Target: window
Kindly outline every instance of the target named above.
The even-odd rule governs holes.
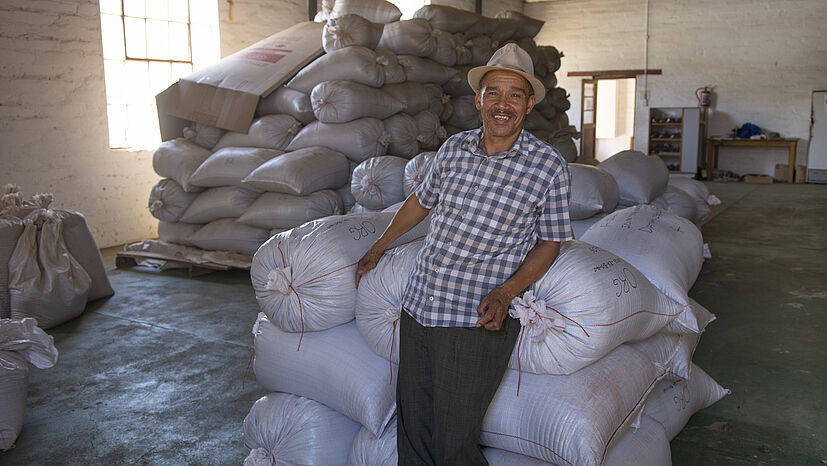
[[[110,148],[156,148],[160,142],[155,96],[178,79],[219,59],[218,9],[216,0],[100,0],[103,50]]]
[[[432,2],[425,0],[391,0],[389,1],[398,7],[403,14],[401,19],[409,19],[413,17],[413,13],[415,12],[423,6]]]

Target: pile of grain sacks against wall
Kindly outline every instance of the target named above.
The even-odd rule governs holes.
[[[566,242],[553,266],[529,291],[513,301],[510,312],[524,326],[507,373],[486,415],[480,440],[490,464],[662,465],[671,463],[669,443],[695,412],[710,405],[729,393],[691,361],[700,336],[714,316],[686,295],[699,273],[704,257],[697,208],[691,220],[678,214],[680,203],[667,196],[670,177],[661,159],[626,150],[596,167],[572,164],[572,217],[591,224],[577,233],[578,240]],[[397,372],[401,294],[430,224],[427,218],[390,247],[374,270],[364,276],[357,291],[354,281],[357,262],[390,223],[392,212],[366,212],[323,218],[273,236],[253,257],[251,279],[262,311],[253,326],[256,379],[271,393],[256,402],[244,422],[245,443],[251,450],[245,465],[270,464],[277,460],[307,464],[396,465],[395,387]],[[435,155],[428,151],[409,160],[402,169],[404,197],[420,183]],[[709,202],[702,182],[676,181],[672,190],[693,191],[693,205]],[[355,193],[368,185],[354,181]],[[387,204],[376,196],[369,205]]]
[[[194,123],[179,138],[164,142],[155,153],[152,167],[163,178],[150,193],[149,210],[159,221],[158,233],[162,241],[200,248],[251,254],[273,234],[331,214],[378,211],[404,200],[403,177],[407,161],[420,153],[434,151],[454,132],[480,127],[481,122],[466,75],[469,68],[486,63],[496,49],[513,40],[531,54],[537,74],[548,87],[548,98],[536,106],[526,123],[527,128],[559,149],[570,162],[577,157],[572,137],[578,136],[565,113],[569,106],[567,92],[558,86],[554,73],[559,68],[561,53],[551,46],[537,46],[533,39],[544,23],[513,12],[504,12],[492,19],[446,6],[426,5],[411,20],[400,20],[400,10],[384,0],[341,0],[326,14],[322,42],[325,53],[259,102],[256,119],[246,135]]]

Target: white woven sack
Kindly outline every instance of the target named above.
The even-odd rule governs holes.
[[[319,121],[325,123],[343,123],[365,117],[384,119],[405,109],[405,104],[382,90],[349,81],[326,81],[315,86],[311,94],[311,101],[314,113]]]
[[[467,75],[472,66],[462,65],[453,67],[458,72],[442,85],[444,92],[453,97],[466,96],[474,96],[475,92],[471,87],[467,80]]]
[[[328,217],[313,221],[273,237],[267,241],[254,257],[251,267],[251,279],[260,308],[279,328],[291,332],[323,330],[354,320],[356,299],[355,272],[357,263],[386,229],[394,214],[390,213],[367,213]],[[430,218],[426,219],[392,244],[391,248],[426,236]]]
[[[444,127],[441,125],[440,118],[437,114],[429,110],[426,110],[419,113],[414,116],[418,131],[417,140],[420,144],[421,148],[427,150],[434,150],[438,149],[448,136]]]
[[[691,374],[691,364],[694,353],[700,339],[700,333],[681,334],[667,333],[663,331],[641,341],[627,343],[632,347],[644,353],[656,367],[663,367],[667,372],[666,378],[672,380],[688,379]]]
[[[19,218],[10,216],[8,217],[0,217],[0,318],[9,318],[11,309],[10,304],[10,298],[8,286],[9,274],[9,260],[14,250],[18,240],[23,231],[23,223]]]
[[[295,227],[315,219],[343,213],[342,201],[338,194],[334,191],[327,189],[300,196],[274,192],[267,192],[260,196],[241,216],[237,221],[251,226],[268,229],[287,229]]]
[[[455,65],[467,65],[471,64],[473,58],[472,53],[470,49],[467,45],[467,38],[464,33],[459,32],[454,34],[455,51],[456,57],[456,61]]]
[[[414,18],[422,18],[428,20],[432,27],[435,29],[448,31],[453,33],[464,32],[474,25],[480,18],[482,17],[472,12],[448,6],[430,4],[432,5],[425,5],[412,14]]]
[[[499,25],[498,19],[486,17],[480,17],[479,20],[463,32],[469,38],[473,38],[481,36],[493,37]]]
[[[488,35],[481,35],[468,40],[465,45],[471,52],[471,65],[476,66],[481,66],[486,65],[496,49],[497,48]]]
[[[399,63],[397,56],[394,52],[386,49],[377,48],[375,51],[377,63],[382,67],[384,75],[384,85],[402,83],[407,79],[403,68]]]
[[[444,104],[450,101],[450,98],[444,92],[441,85],[430,83],[423,84],[428,97],[428,110],[429,110],[438,115],[442,113]]]
[[[153,154],[153,169],[159,176],[172,179],[179,183],[186,192],[201,192],[203,188],[196,187],[189,182],[189,178],[206,159],[211,155],[210,151],[184,138],[179,138],[163,142]]]
[[[270,238],[269,231],[240,223],[234,218],[223,218],[208,223],[188,237],[188,241],[196,247],[208,250],[236,252],[242,254],[253,255],[264,242]]]
[[[87,302],[113,295],[114,291],[110,284],[99,248],[86,222],[85,217],[82,213],[69,210],[54,210],[61,224],[61,234],[69,253],[89,275],[91,281],[87,296]]]
[[[532,38],[536,36],[542,28],[545,22],[540,20],[529,17],[519,12],[511,10],[506,10],[500,12],[495,15],[495,18],[502,19],[509,19],[516,20],[517,30],[516,37]]]
[[[286,150],[293,151],[313,146],[321,146],[341,152],[350,160],[359,163],[369,158],[383,155],[387,152],[387,148],[391,138],[385,130],[382,120],[371,118],[362,118],[345,123],[337,124],[328,124],[317,121],[303,128],[290,144]]]
[[[411,55],[400,55],[398,59],[405,72],[407,80],[423,83],[429,83],[442,84],[448,81],[457,71],[453,68],[442,65],[430,59]]]
[[[599,214],[592,217],[586,219],[572,220],[570,222],[571,227],[574,238],[579,240],[585,232],[593,225],[606,216],[603,214]]]
[[[189,242],[189,236],[201,229],[205,225],[199,224],[192,224],[180,222],[169,222],[159,221],[158,228],[158,235],[160,240],[164,242],[178,244],[188,246],[195,246]]]
[[[684,334],[702,333],[708,324],[717,319],[716,316],[709,311],[692,298],[688,298],[689,308],[689,312],[682,315],[677,319],[671,322],[664,330],[671,333]]]
[[[424,85],[418,82],[412,81],[405,81],[405,82],[394,84],[386,84],[382,89],[405,105],[404,112],[410,115],[415,115],[429,108],[429,100],[423,98],[428,92]]]
[[[481,445],[512,451],[557,464],[590,466],[601,464],[610,446],[617,442],[642,408],[646,396],[662,376],[641,352],[622,344],[602,359],[573,374],[566,376],[540,375],[507,370],[499,389],[488,409],[483,423]]]
[[[650,417],[662,425],[669,440],[673,439],[683,428],[693,414],[700,410],[710,406],[729,394],[730,390],[722,388],[717,382],[693,362],[690,379],[686,380],[670,381],[666,380],[659,382],[647,400],[644,414]]]
[[[396,21],[385,25],[378,47],[390,50],[399,55],[412,55],[425,57],[433,53],[436,49],[437,45],[437,41],[432,33],[433,29],[427,20],[414,18],[415,19]]]
[[[198,195],[179,220],[185,223],[194,223],[205,224],[223,218],[239,218],[260,195],[259,193],[235,186],[223,186],[209,189]]]
[[[244,179],[243,183],[261,190],[297,195],[305,195],[324,189],[335,189],[348,184],[349,174],[349,163],[347,157],[342,153],[320,146],[313,146],[286,153],[263,164],[253,171]]]
[[[600,213],[608,213],[613,212],[619,199],[619,192],[617,184],[612,176],[598,167],[573,163],[568,164],[571,178],[571,197],[569,205],[571,219],[576,220],[585,219]]]
[[[280,150],[250,147],[226,147],[212,154],[193,174],[190,178],[190,183],[196,186],[205,187],[216,187],[233,186],[252,191],[259,191],[253,186],[247,185],[241,181],[262,164],[285,153]]]
[[[193,122],[190,126],[184,127],[182,133],[185,138],[206,149],[212,149],[225,132],[226,130],[196,122]]]
[[[664,193],[660,196],[652,201],[651,204],[695,223],[699,221],[698,216],[697,201],[691,196],[681,189],[668,185]]]
[[[362,17],[372,22],[381,23],[390,23],[399,20],[402,14],[398,7],[388,1],[382,0],[336,0],[331,13],[333,18],[349,14],[354,14]]]
[[[151,214],[156,218],[162,221],[171,222],[177,222],[192,202],[199,195],[196,193],[188,193],[174,180],[166,178],[161,180],[154,185],[150,193],[148,206]]]
[[[587,230],[582,237],[583,241],[608,250],[632,264],[639,270],[658,288],[671,298],[681,304],[685,305],[689,304],[687,293],[697,278],[703,262],[703,241],[701,233],[692,222],[651,205],[637,205],[610,214]]]
[[[57,360],[58,354],[53,342],[53,338],[37,327],[36,321],[30,317],[20,320],[0,319],[0,451],[5,451],[13,447],[14,443],[22,428],[26,406],[29,364],[44,369],[53,366]]]
[[[315,120],[309,94],[282,86],[260,100],[257,109],[258,115],[272,115],[285,114],[291,116],[303,124],[307,124]]]
[[[353,442],[349,455],[347,465],[352,466],[395,466],[398,464],[397,443],[397,421],[395,415],[380,436],[375,436],[367,429],[363,427],[359,432]]]
[[[343,204],[343,212],[350,212],[356,203],[355,197],[351,194],[350,185],[348,182],[346,185],[340,188],[336,189],[337,194],[341,197]]]
[[[280,115],[265,115],[253,121],[249,128],[247,133],[228,132],[220,139],[213,149],[214,152],[226,147],[248,147],[283,150],[301,128],[301,123],[295,118],[286,114]]]
[[[691,220],[698,224],[708,220],[711,213],[710,206],[720,204],[720,200],[713,195],[709,195],[706,186],[699,181],[688,178],[670,178],[666,191],[662,197],[667,204],[677,204],[678,208],[685,209],[686,215],[693,214]],[[684,193],[691,199],[694,204],[690,207],[688,202],[682,195],[676,198],[674,192]]]
[[[325,24],[322,37],[322,45],[327,54],[348,46],[363,46],[370,49],[375,49],[382,35],[384,24],[371,22],[360,16],[353,14],[348,14],[329,19]]]
[[[452,99],[453,113],[445,124],[456,127],[462,130],[466,130],[478,128],[482,123],[480,112],[476,107],[474,96],[462,96]]]
[[[373,50],[359,46],[349,46],[321,56],[298,72],[285,86],[308,95],[316,85],[325,81],[338,80],[351,81],[374,87],[381,87],[384,82],[384,71],[381,66],[376,60],[376,54]]]
[[[276,463],[290,465],[325,466],[346,465],[346,458],[361,427],[358,423],[316,401],[286,393],[271,393],[256,401],[243,422],[244,445],[252,451],[244,461],[244,466],[271,466]]]
[[[451,67],[457,64],[457,45],[454,37],[452,33],[442,30],[433,29],[432,35],[435,40],[435,48],[427,57],[442,65]]]
[[[703,182],[691,178],[681,177],[671,177],[668,184],[683,190],[697,200],[709,206],[719,205],[722,202],[714,195],[710,194],[708,189]]]
[[[609,449],[604,461],[603,466],[662,466],[671,464],[671,452],[669,442],[661,425],[647,416],[641,416],[639,428],[629,428],[616,444]],[[541,460],[516,453],[493,448],[484,448],[483,453],[490,466],[552,466],[552,464]]]
[[[419,130],[416,120],[411,116],[405,113],[399,113],[387,118],[383,121],[385,130],[390,136],[390,142],[388,146],[387,153],[393,156],[403,157],[408,160],[420,152],[420,146],[418,138],[419,134]]]
[[[406,198],[422,183],[427,175],[430,171],[436,152],[423,152],[412,159],[406,164],[403,176],[403,192]]]
[[[620,204],[628,206],[639,204],[646,204],[651,202],[665,191],[669,178],[669,172],[667,166],[660,157],[648,156],[639,151],[626,150],[618,153],[600,163],[599,167],[613,176],[617,183],[620,193]]]
[[[326,330],[301,334],[284,332],[260,313],[253,330],[255,349],[254,369],[257,382],[268,390],[290,393],[317,401],[359,423],[375,435],[383,432],[395,411],[395,384],[397,368],[372,352],[360,335],[354,322],[349,323]]]
[[[62,223],[53,211],[40,210],[32,213],[24,219],[24,229],[8,262],[9,272],[10,315],[12,319],[35,318],[41,328],[47,329],[78,317],[85,310],[91,279],[89,275],[69,252],[61,233]],[[42,225],[39,232],[38,225]]]
[[[512,301],[509,313],[512,317],[519,318],[523,329],[509,364],[511,368],[541,374],[570,374],[598,360],[624,342],[643,339],[655,334],[667,324],[685,311],[685,307],[668,298],[649,282],[644,275],[628,262],[607,251],[583,242],[575,240],[564,243],[557,258],[549,270],[535,283],[534,288]]]
[[[399,321],[402,311],[402,296],[418,254],[422,247],[422,241],[416,241],[386,252],[381,258],[375,269],[362,277],[357,293],[356,310],[356,321],[360,334],[375,353],[395,364],[399,364]]]
[[[404,171],[408,160],[404,158],[392,156],[382,156],[369,159],[363,162],[354,170],[351,181],[351,192],[358,203],[370,209],[380,210],[405,199],[402,180]]]
[[[537,52],[538,56],[541,56],[540,61],[545,64],[547,73],[552,74],[559,70],[561,63],[561,58],[563,55],[555,46],[537,46]]]

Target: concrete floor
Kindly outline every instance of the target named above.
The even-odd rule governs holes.
[[[104,251],[116,296],[92,303],[83,316],[50,331],[61,354],[56,366],[47,370],[32,369],[25,425],[14,450],[0,454],[1,465],[112,464],[239,464],[248,452],[243,445],[241,423],[253,402],[266,393],[249,372],[242,388],[242,381],[252,350],[251,328],[258,310],[246,271],[219,272],[190,280],[182,271],[160,272],[149,268],[113,269],[113,250]],[[713,183],[707,186],[725,202],[702,230],[715,258],[707,262],[690,294],[718,316],[700,342],[695,361],[732,393],[729,397],[695,415],[671,445],[675,465],[760,464],[816,464],[827,462],[825,407],[827,399],[825,327],[827,304],[827,275],[822,267],[827,257],[827,185],[760,185]]]

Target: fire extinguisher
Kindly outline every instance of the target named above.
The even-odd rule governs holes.
[[[698,100],[698,107],[702,108],[706,108],[710,107],[711,101],[711,96],[712,86],[705,86],[696,90],[696,96]]]

